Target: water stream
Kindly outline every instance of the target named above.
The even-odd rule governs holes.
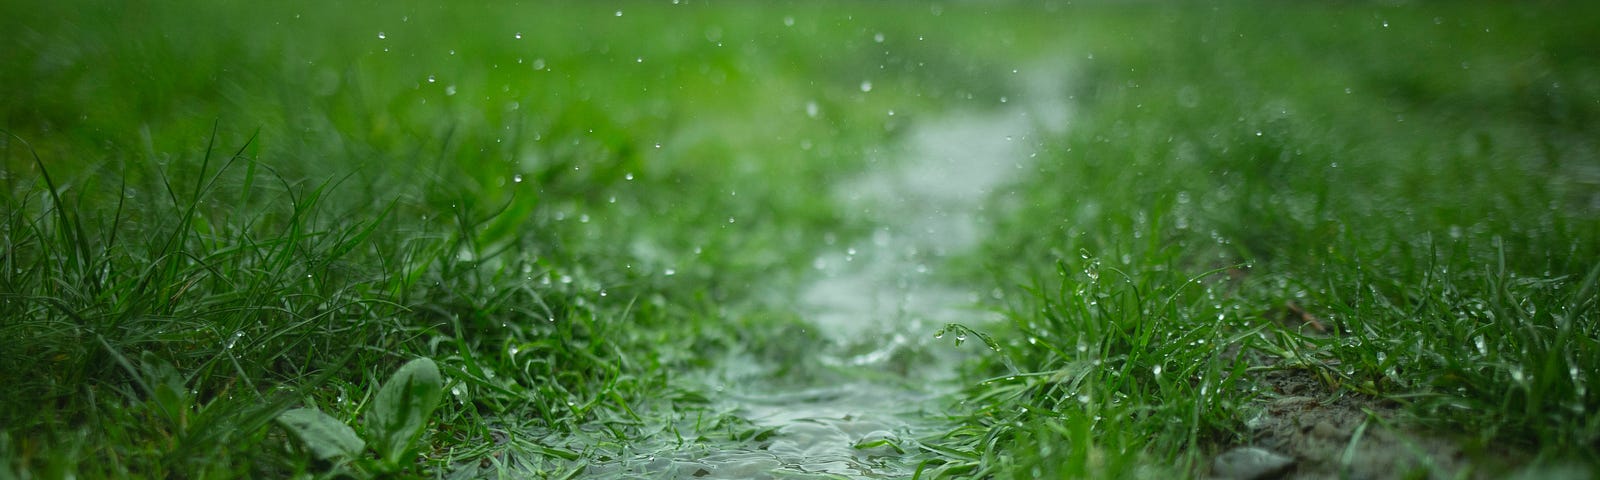
[[[801,386],[759,378],[770,370],[748,365],[727,365],[722,373],[716,407],[750,421],[763,433],[736,447],[704,451],[644,454],[592,470],[588,473],[639,475],[654,478],[905,478],[915,472],[918,450],[915,440],[942,427],[940,404],[955,387],[956,362],[978,341],[957,349],[952,338],[937,339],[933,333],[948,322],[982,324],[991,314],[975,308],[984,292],[938,280],[943,258],[975,249],[987,227],[982,205],[1008,181],[1030,168],[1036,131],[1065,129],[1067,109],[1059,74],[1040,72],[1022,78],[1023,95],[985,110],[960,110],[915,125],[904,144],[890,150],[895,157],[875,159],[872,164],[886,166],[834,187],[831,194],[876,224],[873,234],[860,245],[836,245],[815,259],[816,279],[796,294],[796,309],[832,344],[816,346],[817,362],[841,373]]]

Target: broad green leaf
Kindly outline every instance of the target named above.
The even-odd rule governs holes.
[[[420,434],[428,419],[440,401],[443,393],[443,382],[436,364],[429,358],[419,358],[404,365],[382,386],[365,418],[368,436],[383,460],[392,465],[401,465],[411,445]]]
[[[349,426],[318,410],[310,408],[299,408],[286,411],[277,417],[277,421],[294,434],[320,459],[331,459],[337,457],[358,458],[366,445]]]

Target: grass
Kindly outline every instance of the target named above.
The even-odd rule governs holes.
[[[328,476],[334,469],[273,421],[290,408],[314,407],[374,439],[363,420],[385,380],[410,359],[432,358],[443,374],[445,398],[399,476],[569,476],[638,451],[715,450],[771,435],[718,404],[709,381],[727,358],[751,359],[791,383],[824,381],[806,341],[827,342],[787,308],[828,239],[861,239],[873,225],[818,189],[866,171],[921,121],[1021,97],[1004,72],[1042,62],[1070,67],[1071,129],[1038,141],[1035,170],[988,204],[996,226],[982,248],[951,259],[950,279],[988,292],[1005,322],[945,327],[990,349],[968,361],[947,430],[906,450],[927,477],[1199,476],[1217,452],[1252,441],[1246,421],[1276,394],[1261,373],[1282,370],[1315,378],[1327,395],[1382,399],[1403,412],[1364,429],[1397,428],[1450,438],[1464,447],[1473,473],[1598,464],[1596,293],[1600,256],[1594,121],[1600,109],[1591,7],[1566,5],[1092,6],[623,3],[622,7],[251,4],[140,5],[85,1],[0,8],[0,129],[0,243],[0,380],[0,466],[24,478]]]
[[[1011,324],[991,333],[999,352],[975,367],[990,379],[968,393],[984,400],[945,441],[961,460],[942,466],[960,474],[1079,477],[1155,475],[1153,464],[1197,472],[1219,448],[1249,442],[1252,399],[1272,397],[1271,385],[1251,373],[1286,368],[1316,377],[1330,396],[1357,395],[1399,402],[1410,426],[1459,441],[1478,460],[1469,467],[1479,476],[1513,465],[1596,465],[1596,400],[1588,391],[1596,359],[1595,310],[1600,238],[1594,201],[1594,57],[1570,48],[1588,35],[1568,19],[1594,18],[1593,12],[1505,11],[1491,5],[1447,9],[1413,6],[1396,8],[1306,7],[1134,12],[1093,18],[1113,31],[1155,30],[1163,33],[1088,41],[1083,49],[1094,52],[1074,90],[1085,114],[1070,133],[1045,143],[1038,173],[1017,185],[1024,202],[970,264],[1002,285],[1022,285],[1003,305]],[[1302,325],[1301,318],[1320,319],[1330,330],[1321,335]]]

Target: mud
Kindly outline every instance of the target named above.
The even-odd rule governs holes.
[[[1255,416],[1247,421],[1250,437],[1247,445],[1294,460],[1291,466],[1276,466],[1267,462],[1257,469],[1240,469],[1226,461],[1232,450],[1219,456],[1212,466],[1210,478],[1290,479],[1379,479],[1402,478],[1484,478],[1467,470],[1462,450],[1456,443],[1441,436],[1407,428],[1396,418],[1399,406],[1391,402],[1357,393],[1332,391],[1307,370],[1288,369],[1262,372],[1256,378],[1264,392],[1253,404]]]

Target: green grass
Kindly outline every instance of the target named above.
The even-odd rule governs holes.
[[[1329,394],[1385,399],[1403,407],[1386,423],[1459,441],[1476,473],[1565,464],[1593,471],[1600,442],[1597,309],[1600,268],[1600,162],[1595,159],[1600,86],[1593,7],[1565,5],[1325,5],[1117,6],[624,3],[620,6],[200,3],[180,5],[88,1],[0,7],[0,159],[0,339],[0,467],[24,477],[272,477],[329,474],[331,467],[272,420],[288,409],[313,406],[375,439],[364,421],[384,380],[415,357],[438,362],[446,395],[400,476],[565,476],[639,450],[714,450],[768,434],[717,405],[707,381],[728,358],[751,359],[781,374],[774,384],[828,381],[807,345],[827,341],[786,309],[829,239],[860,239],[873,225],[825,192],[866,170],[920,121],[990,107],[1023,91],[1006,72],[1042,63],[1068,68],[1071,129],[1038,141],[1035,170],[988,204],[997,225],[982,247],[953,259],[947,277],[990,296],[1006,322],[946,327],[990,348],[967,362],[947,432],[915,442],[924,476],[1055,477],[1198,476],[1215,453],[1251,440],[1245,422],[1272,393],[1259,372],[1284,369],[1316,378]],[[1283,320],[1305,312],[1330,327],[1319,334]]]
[[[1274,368],[1303,371],[1323,382],[1329,395],[1375,396],[1402,404],[1407,427],[1461,442],[1480,475],[1511,465],[1576,463],[1593,470],[1600,437],[1592,392],[1597,359],[1596,284],[1600,266],[1594,147],[1597,59],[1573,46],[1593,38],[1581,25],[1596,12],[1493,7],[1255,7],[1208,10],[1114,12],[1070,25],[1090,30],[1159,32],[1091,38],[1080,48],[1094,53],[1073,85],[1082,112],[1071,133],[1046,142],[1037,174],[1018,184],[1024,202],[970,263],[973,272],[1014,288],[1001,305],[1012,323],[991,333],[999,352],[975,367],[991,379],[970,389],[968,424],[942,440],[960,455],[943,469],[1009,476],[1148,476],[1159,464],[1194,473],[1220,448],[1249,442],[1250,400],[1273,395],[1252,373]],[[1321,319],[1332,331],[1321,335],[1299,325],[1301,312]]]

